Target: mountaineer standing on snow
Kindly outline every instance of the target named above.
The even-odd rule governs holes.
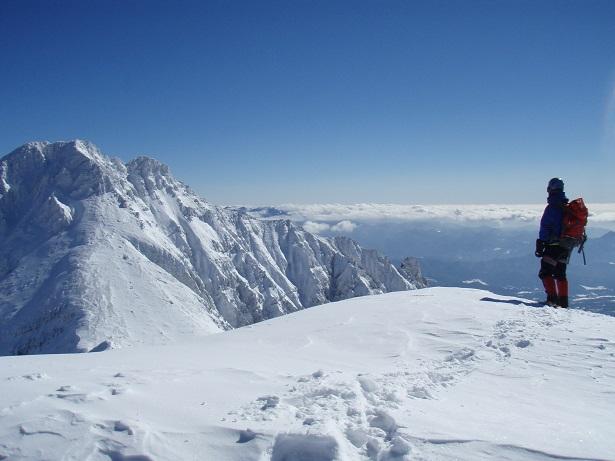
[[[557,306],[568,309],[568,283],[566,275],[566,271],[572,249],[562,245],[560,239],[563,229],[564,213],[568,200],[564,192],[564,181],[559,178],[554,178],[549,181],[547,189],[548,195],[548,204],[544,211],[540,224],[539,237],[536,241],[536,248],[535,255],[542,258],[539,276],[543,283],[547,295],[546,304],[550,306]]]

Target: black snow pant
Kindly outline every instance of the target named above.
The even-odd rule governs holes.
[[[558,245],[548,245],[541,260],[541,265],[539,273],[539,278],[543,279],[546,277],[551,277],[556,280],[566,280],[566,274],[567,264],[570,254],[570,250]]]

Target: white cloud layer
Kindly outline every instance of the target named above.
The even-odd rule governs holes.
[[[357,223],[382,221],[401,222],[432,220],[446,220],[461,223],[500,222],[504,224],[532,224],[540,220],[545,204],[493,205],[410,205],[365,203],[348,205],[342,204],[310,204],[306,205],[286,204],[275,208],[285,211],[291,220],[302,222],[309,227],[323,231],[331,229],[335,231],[346,232],[355,228]],[[597,225],[615,223],[615,203],[605,204],[595,204],[587,203],[590,213],[590,223]],[[338,222],[331,226],[326,223]]]
[[[303,223],[303,228],[307,231],[314,234],[318,234],[322,232],[328,231],[330,229],[330,225],[323,223],[315,222],[308,220]]]
[[[332,225],[322,222],[317,222],[308,220],[303,223],[303,228],[308,232],[317,234],[328,231],[339,233],[349,233],[353,231],[357,226],[356,224],[348,220],[341,221],[336,224]]]
[[[356,228],[356,224],[351,221],[347,220],[343,220],[331,227],[332,232],[349,233],[351,232]]]

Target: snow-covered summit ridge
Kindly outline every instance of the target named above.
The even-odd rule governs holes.
[[[491,461],[613,460],[615,416],[615,318],[576,310],[544,308],[524,299],[502,297],[479,289],[431,288],[345,300],[225,333],[160,347],[143,347],[106,353],[51,357],[0,357],[0,458],[21,461],[47,459],[107,461],[134,459],[154,461],[206,459],[228,461],[300,460],[323,461],[395,461],[428,460]]]
[[[146,178],[166,178],[172,181],[174,181],[168,166],[155,159],[145,156],[140,156],[126,163],[126,166],[129,174],[138,175],[145,179]]]
[[[105,156],[91,142],[79,140],[51,143],[46,141],[42,142],[30,142],[16,149],[0,159],[0,165],[5,181],[18,180],[24,176],[45,170],[54,166],[71,170],[77,170],[88,165],[102,168],[111,164],[111,160]]]
[[[0,354],[85,351],[104,343],[114,348],[132,344],[165,342],[184,335],[210,333],[252,323],[319,304],[351,297],[421,287],[424,282],[400,271],[378,252],[365,250],[348,238],[327,239],[309,233],[287,220],[259,220],[240,210],[227,210],[207,203],[171,175],[168,166],[143,156],[126,163],[105,156],[91,143],[78,140],[54,143],[39,142],[26,144],[0,159],[0,329]]]

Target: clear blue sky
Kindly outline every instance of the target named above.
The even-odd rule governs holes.
[[[208,199],[219,204],[273,204],[289,202],[505,203],[543,201],[546,181],[552,176],[564,176],[572,195],[583,194],[588,201],[615,201],[615,99],[612,103],[615,79],[615,1],[309,1],[53,1],[1,0],[0,5],[0,150],[3,154],[29,140],[90,139],[105,152],[126,159],[146,153],[170,165],[175,174]]]

